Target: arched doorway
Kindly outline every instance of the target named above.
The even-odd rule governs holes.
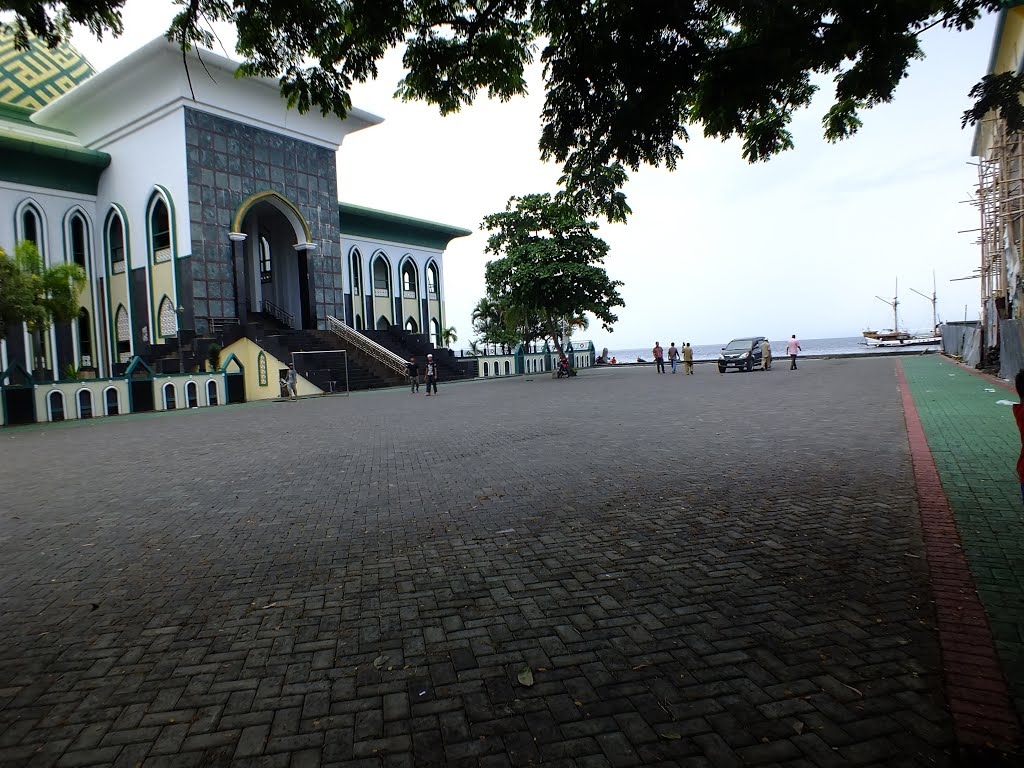
[[[316,247],[309,242],[310,234],[307,224],[294,204],[275,192],[264,192],[249,198],[240,207],[234,222],[235,232],[244,234],[245,305],[249,311],[270,315],[286,326],[299,329],[316,327],[315,291],[313,286],[311,256]]]

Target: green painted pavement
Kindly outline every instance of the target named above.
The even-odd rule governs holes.
[[[1005,401],[1017,402],[1016,395],[941,359],[939,357],[903,358],[902,365],[946,494],[954,514],[970,568],[989,619],[994,640],[1018,714],[1024,721],[1024,508],[1015,471],[1021,444],[1010,406]]]

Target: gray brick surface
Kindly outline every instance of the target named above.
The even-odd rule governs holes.
[[[48,764],[241,765],[596,765],[833,765],[899,758],[912,765],[953,765],[954,738],[941,687],[941,673],[903,422],[891,361],[807,361],[799,371],[725,375],[699,366],[695,377],[657,375],[648,370],[588,371],[568,382],[539,377],[442,386],[430,401],[402,390],[283,404],[259,404],[0,433],[0,761],[5,766]],[[529,666],[534,685],[516,679]]]

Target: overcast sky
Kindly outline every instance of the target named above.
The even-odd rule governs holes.
[[[584,335],[613,350],[649,346],[654,339],[670,338],[704,345],[752,334],[814,338],[858,335],[863,328],[891,327],[891,312],[876,296],[891,297],[898,278],[901,325],[923,330],[931,324],[931,304],[909,288],[931,295],[933,270],[936,276],[940,319],[977,319],[979,281],[949,282],[971,273],[980,261],[975,233],[957,234],[977,227],[977,209],[962,202],[971,196],[976,175],[970,156],[971,131],[959,128],[969,89],[985,73],[996,19],[990,15],[969,33],[932,30],[923,39],[927,58],[913,64],[893,103],[862,114],[864,126],[854,139],[833,146],[821,139],[820,119],[829,106],[825,98],[793,121],[796,149],[768,163],[752,166],[742,161],[739,141],[720,143],[697,137],[683,148],[687,155],[675,172],[643,167],[624,189],[634,213],[627,225],[603,225],[600,233],[612,247],[606,266],[611,276],[626,283],[620,290],[625,301],[612,335],[593,325]],[[354,104],[386,118],[383,124],[351,136],[339,152],[339,194],[343,201],[474,229],[475,235],[454,241],[446,252],[444,277],[449,325],[456,326],[461,347],[471,338],[470,310],[484,291],[485,234],[478,229],[483,215],[503,209],[509,196],[554,190],[559,168],[539,161],[537,145],[543,96],[538,70],[533,71],[530,96],[505,105],[483,99],[460,114],[442,118],[428,105],[400,102],[391,97],[402,74],[398,55],[391,55],[383,66],[379,80],[355,88]],[[75,46],[100,70],[164,32],[175,9],[170,0],[128,0],[123,37],[98,43],[82,30],[74,36]]]

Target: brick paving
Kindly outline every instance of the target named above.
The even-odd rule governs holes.
[[[0,764],[6,766],[407,765],[953,765],[956,738],[945,700],[935,617],[894,361],[807,361],[796,371],[724,375],[704,365],[691,377],[640,370],[592,371],[568,382],[539,377],[444,386],[431,400],[399,391],[0,432]]]
[[[937,358],[909,359],[903,363],[906,377],[963,543],[963,549],[988,620],[1001,665],[1010,687],[1018,717],[1024,717],[1024,524],[1024,505],[1014,469],[1021,443],[1009,406],[998,402],[1018,400],[997,384]]]
[[[1006,681],[993,641],[990,625],[966,557],[961,538],[901,364],[897,363],[897,372],[902,395],[924,533],[926,554],[936,609],[947,695],[959,742],[965,745],[1013,750],[1019,740],[1018,718],[1008,692]],[[940,389],[933,384],[931,392]]]

